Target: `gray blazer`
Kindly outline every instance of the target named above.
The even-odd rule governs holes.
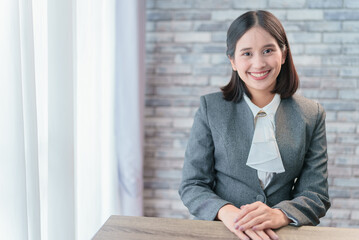
[[[182,180],[179,191],[183,203],[196,218],[206,220],[214,220],[219,209],[226,204],[230,203],[238,207],[257,201],[261,201],[271,207],[280,209],[297,222],[293,225],[318,225],[320,217],[324,216],[330,205],[328,193],[327,170],[327,150],[325,126],[325,112],[321,105],[313,101],[297,95],[287,99],[282,99],[275,116],[276,126],[276,137],[285,170],[284,173],[276,174],[265,190],[261,188],[256,170],[246,165],[254,131],[254,121],[252,112],[244,99],[237,103],[229,102],[224,100],[221,92],[205,95],[200,98],[200,106],[195,116],[193,125],[185,155]]]

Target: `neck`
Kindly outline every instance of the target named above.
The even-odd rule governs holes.
[[[252,97],[251,101],[257,106],[260,108],[262,108],[269,104],[273,99],[275,95],[276,94],[270,93],[251,93]]]

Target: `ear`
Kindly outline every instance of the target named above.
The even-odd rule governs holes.
[[[282,50],[282,64],[281,62],[282,66],[285,62],[287,55],[287,48],[285,48],[283,52]]]
[[[229,54],[228,57],[231,63],[233,71],[237,71],[234,60],[234,58],[232,58]]]

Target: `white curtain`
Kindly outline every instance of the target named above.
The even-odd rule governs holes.
[[[31,3],[24,1],[10,1],[0,1],[0,108],[1,114],[0,123],[0,221],[1,239],[28,239],[39,239],[40,231],[39,183],[36,110],[35,97],[35,91],[34,55],[33,44]],[[31,204],[31,208],[26,207]]]
[[[142,146],[143,74],[143,47],[139,48],[144,41],[138,38],[140,32],[144,15],[139,17],[141,7],[144,14],[144,1],[129,1],[131,4],[121,5],[125,1],[77,0],[0,0],[0,208],[0,239],[62,239],[90,239],[111,214],[142,215]],[[134,51],[137,57],[129,59],[133,67],[122,66],[122,58],[115,56],[123,52],[117,43],[123,41],[120,33],[118,13],[125,10],[134,14],[126,16],[138,22],[123,35],[135,37],[128,47]],[[122,85],[124,78],[130,76],[121,70],[136,71],[129,80],[130,84]],[[122,105],[124,96],[127,102],[132,101],[131,105]],[[123,125],[127,125],[127,135],[121,131]],[[123,93],[123,87],[127,88],[124,95],[118,95]],[[122,119],[124,110],[126,117]]]
[[[123,215],[128,215],[141,216],[143,213],[143,193],[143,182],[142,178],[143,160],[143,121],[142,123],[144,109],[145,67],[145,1],[139,0],[134,1],[118,1],[117,5],[116,24],[117,22],[116,33],[117,46],[116,49],[116,77],[117,81],[116,88],[117,103],[116,108],[116,118],[117,126],[116,130],[117,140],[117,154],[119,162],[120,182],[121,209]]]

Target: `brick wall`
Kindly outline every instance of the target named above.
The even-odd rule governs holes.
[[[299,93],[320,102],[327,111],[327,131],[329,162],[329,178],[332,207],[322,222],[322,226],[359,227],[359,0],[253,0],[249,1],[229,0],[147,0],[147,29],[146,44],[147,80],[145,134],[145,216],[185,218],[191,217],[180,200],[177,191],[180,180],[185,148],[195,112],[198,107],[200,95],[216,91],[230,80],[231,67],[225,54],[226,46],[226,31],[232,21],[247,10],[258,9],[268,9],[279,18],[285,27],[291,46],[294,59],[301,81]]]

